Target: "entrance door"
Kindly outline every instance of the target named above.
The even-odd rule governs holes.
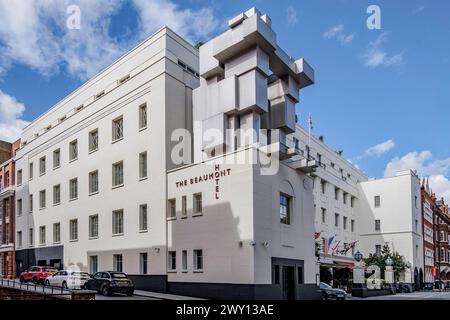
[[[283,284],[283,299],[288,300],[294,300],[295,298],[295,268],[292,266],[283,266],[282,272]]]

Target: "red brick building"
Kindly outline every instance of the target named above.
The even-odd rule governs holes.
[[[424,277],[424,283],[430,284],[434,283],[436,274],[435,255],[435,249],[434,224],[436,201],[435,195],[430,191],[428,180],[423,179],[421,187],[422,203],[422,224],[424,264],[424,268],[425,272]]]
[[[15,164],[13,158],[20,145],[20,140],[11,144],[6,142],[0,141],[0,154],[2,162],[0,164],[0,277],[9,278],[14,278],[16,266],[15,265],[15,211],[16,207],[15,200],[15,185],[16,181]]]
[[[450,221],[449,210],[448,205],[444,202],[444,198],[436,201],[435,220],[434,228],[435,238],[435,253],[436,275],[436,280],[441,280],[445,282],[450,281],[450,246],[449,242],[450,228]]]

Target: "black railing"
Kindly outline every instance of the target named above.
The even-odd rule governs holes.
[[[0,278],[0,286],[10,288],[24,290],[36,293],[36,294],[53,295],[72,295],[72,291],[68,289],[62,287],[54,286],[48,286],[35,283],[23,282],[15,280],[9,279]]]

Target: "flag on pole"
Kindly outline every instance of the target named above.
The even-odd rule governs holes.
[[[328,239],[327,254],[330,255],[332,254],[335,248],[335,244],[336,242],[335,240],[336,236],[333,236]]]
[[[308,123],[309,125],[309,129],[312,130],[313,130],[313,123],[311,113],[309,113]]]

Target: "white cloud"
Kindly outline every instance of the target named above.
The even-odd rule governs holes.
[[[390,139],[386,141],[376,145],[370,148],[365,151],[365,155],[370,156],[380,156],[387,152],[395,147],[395,143],[393,139]]]
[[[340,43],[343,45],[349,45],[353,40],[355,35],[354,33],[348,34],[344,33],[344,27],[343,23],[338,25],[334,26],[325,32],[323,34],[323,38],[328,39],[335,39]]]
[[[13,97],[5,93],[0,90],[0,140],[4,140],[10,142],[17,140],[20,136],[22,128],[28,124],[28,122],[21,119],[22,115],[25,110],[25,105],[19,102]]]
[[[287,21],[289,25],[294,25],[298,23],[298,18],[296,9],[291,6],[288,6],[286,10],[286,15]]]
[[[138,32],[130,39],[119,41],[109,34],[112,17],[121,9],[126,0],[24,0],[18,1],[0,0],[0,76],[5,74],[14,63],[22,64],[47,76],[57,73],[63,67],[73,76],[84,81],[111,63],[127,50],[138,42],[149,36],[166,23],[177,32],[190,39],[206,37],[218,26],[212,10],[208,8],[202,8],[198,10],[182,9],[169,0],[133,0],[140,23]],[[66,23],[68,16],[66,12],[68,5],[77,4],[81,10],[81,30],[71,30],[67,28]]]
[[[387,177],[393,176],[398,171],[412,169],[417,170],[419,176],[428,177],[430,182],[430,186],[438,197],[444,196],[450,202],[450,182],[448,176],[450,172],[450,157],[445,159],[435,159],[430,151],[423,151],[421,152],[411,152],[401,157],[395,157],[386,165],[384,176]]]
[[[384,50],[383,45],[388,39],[386,33],[381,33],[375,41],[369,43],[369,44],[364,55],[365,65],[368,67],[375,67],[382,66],[387,67],[403,63],[403,53],[399,53],[390,55]]]

